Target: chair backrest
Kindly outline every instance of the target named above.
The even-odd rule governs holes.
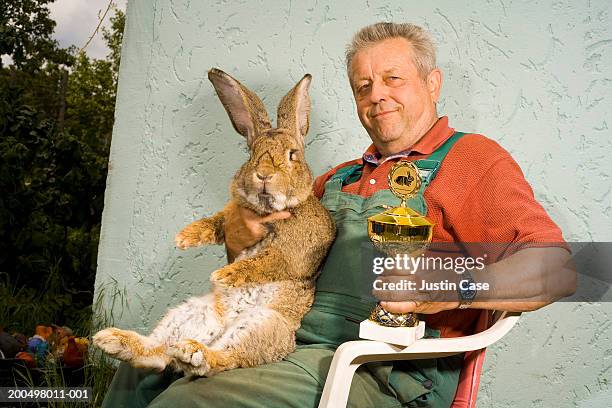
[[[465,352],[464,364],[462,368],[456,393],[451,408],[475,408],[486,348]],[[476,324],[475,333],[490,334],[493,342],[502,337],[509,331],[516,322],[521,313],[511,313],[503,311],[491,311],[483,310]],[[505,318],[509,318],[510,324],[506,324]]]

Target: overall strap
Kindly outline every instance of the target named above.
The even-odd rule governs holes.
[[[428,159],[422,159],[414,162],[417,167],[422,178],[421,193],[433,181],[440,167],[442,162],[447,154],[453,146],[466,133],[460,132],[455,132],[446,142],[430,155]],[[332,190],[340,191],[344,182],[357,172],[362,169],[363,165],[359,164],[354,164],[338,169],[325,184],[325,191]]]
[[[341,188],[344,182],[356,172],[362,168],[362,165],[358,164],[354,164],[339,169],[332,175],[326,183],[326,191],[327,189],[327,185],[337,185]]]
[[[435,151],[426,159],[418,160],[414,162],[418,169],[422,179],[421,192],[432,182],[441,166],[442,162],[455,143],[466,134],[463,132],[456,132],[448,139]]]

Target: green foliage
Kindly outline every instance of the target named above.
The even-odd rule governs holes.
[[[68,85],[66,99],[67,105],[65,127],[80,140],[84,142],[98,154],[106,157],[110,141],[113,122],[114,104],[116,93],[116,84],[112,70],[112,62],[104,60],[89,60],[85,54],[81,53],[77,57]]]
[[[104,28],[102,29],[103,33],[103,37],[107,45],[111,51],[107,59],[112,63],[111,67],[113,72],[113,76],[116,84],[118,76],[120,58],[122,39],[123,41],[123,35],[125,24],[125,15],[120,12],[114,12],[116,14],[110,17],[111,27],[110,29]]]
[[[11,56],[14,64],[17,68],[28,70],[40,68],[43,61],[48,60],[57,63],[66,63],[69,58],[69,52],[58,48],[57,42],[51,38],[56,23],[49,17],[49,9],[45,6],[53,0],[14,0],[0,2],[0,55],[6,54]]]
[[[50,19],[45,0],[18,0],[0,3],[0,54],[8,54],[14,61],[13,65],[0,67],[0,200],[0,273],[0,317],[0,324],[29,334],[37,323],[67,325],[78,331],[84,327],[74,327],[90,320],[98,244],[112,128],[124,14],[117,9],[111,20],[111,28],[103,33],[111,51],[107,60],[90,59],[83,53],[76,53],[74,48],[60,50],[51,37],[55,23]]]

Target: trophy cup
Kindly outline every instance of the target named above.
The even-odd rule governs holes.
[[[390,257],[402,256],[417,257],[423,254],[431,242],[434,224],[425,217],[406,205],[406,201],[418,193],[421,186],[421,179],[417,167],[412,163],[406,160],[400,160],[391,169],[388,176],[388,183],[391,192],[401,200],[400,206],[388,209],[381,213],[368,218],[368,235],[375,248]],[[425,323],[419,320],[415,313],[390,313],[378,304],[371,314],[368,320],[363,321],[360,325],[360,337],[367,339],[408,346],[424,335]]]

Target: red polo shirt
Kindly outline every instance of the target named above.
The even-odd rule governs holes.
[[[457,141],[445,158],[437,175],[425,191],[424,196],[428,210],[427,217],[434,223],[433,242],[495,242],[521,244],[554,243],[563,242],[562,233],[535,198],[532,190],[520,168],[507,151],[494,141],[478,134],[467,134]],[[426,158],[446,141],[456,131],[448,126],[448,117],[442,117],[434,125],[412,148],[380,161],[380,156],[373,144],[367,149],[362,158],[340,164],[315,180],[314,191],[319,198],[323,195],[325,182],[340,168],[356,163],[365,165],[360,179],[343,187],[342,191],[367,197],[379,190],[388,188],[387,176],[391,167],[402,156],[412,161]],[[427,316],[426,322],[432,327],[441,329],[443,337],[453,337],[473,333],[473,325],[480,311],[469,309],[462,311],[449,311]]]

